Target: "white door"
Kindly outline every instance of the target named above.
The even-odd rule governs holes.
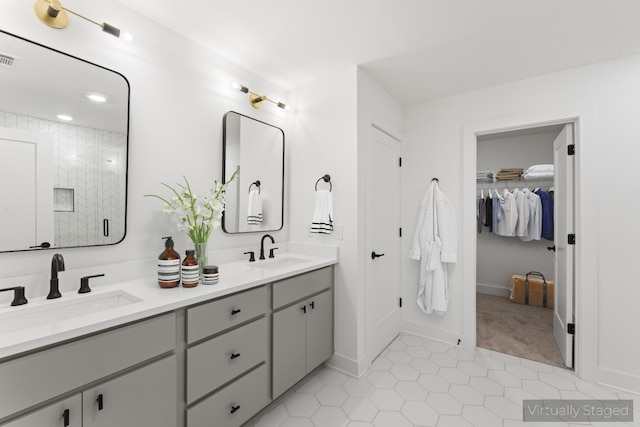
[[[399,305],[400,291],[400,225],[399,217],[400,203],[400,173],[399,169],[400,149],[400,142],[372,126],[370,130],[370,138],[366,150],[366,231],[365,236],[366,260],[365,308],[366,322],[367,356],[369,363],[400,333],[400,309]]]
[[[0,251],[25,249],[48,242],[53,246],[54,242],[53,179],[53,140],[49,134],[24,131],[0,127]]]
[[[574,155],[568,155],[568,146],[574,144],[573,137],[573,125],[567,123],[554,142],[554,163],[555,167],[554,190],[554,212],[555,268],[555,292],[553,329],[554,335],[562,356],[567,367],[573,367],[573,335],[568,333],[568,324],[574,324],[574,245],[568,243],[568,234],[574,232]]]

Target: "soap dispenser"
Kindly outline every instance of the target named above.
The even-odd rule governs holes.
[[[165,244],[165,250],[158,256],[158,283],[161,288],[171,288],[179,286],[180,282],[180,271],[181,267],[180,260],[180,256],[174,249],[174,242],[172,237],[162,237],[166,239]]]

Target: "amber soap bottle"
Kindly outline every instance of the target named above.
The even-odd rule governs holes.
[[[174,249],[174,242],[172,237],[162,237],[165,239],[165,250],[158,256],[158,283],[161,288],[171,288],[179,286],[180,282],[180,275],[181,269],[180,256]]]
[[[199,268],[198,263],[194,255],[196,250],[191,249],[186,251],[186,255],[182,264],[181,273],[182,287],[189,288],[197,286],[199,281]]]

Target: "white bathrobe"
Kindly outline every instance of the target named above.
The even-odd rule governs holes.
[[[457,233],[456,216],[453,206],[440,189],[438,183],[434,180],[425,193],[419,207],[416,226],[412,243],[409,253],[411,259],[420,260],[420,276],[417,302],[420,308],[426,313],[434,313],[442,315],[447,311],[448,303],[448,288],[447,263],[455,263],[457,259]]]

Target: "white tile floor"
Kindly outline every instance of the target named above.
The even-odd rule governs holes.
[[[640,426],[640,395],[632,395],[580,380],[570,371],[480,348],[474,352],[407,334],[401,334],[382,352],[362,379],[354,378],[329,367],[320,368],[247,425],[251,427],[384,427],[422,426],[453,427],[477,426],[482,427],[513,427],[528,426],[545,427],[568,426],[585,426],[589,423],[526,423],[522,421],[522,399],[634,399],[634,423],[596,423],[600,427]]]

